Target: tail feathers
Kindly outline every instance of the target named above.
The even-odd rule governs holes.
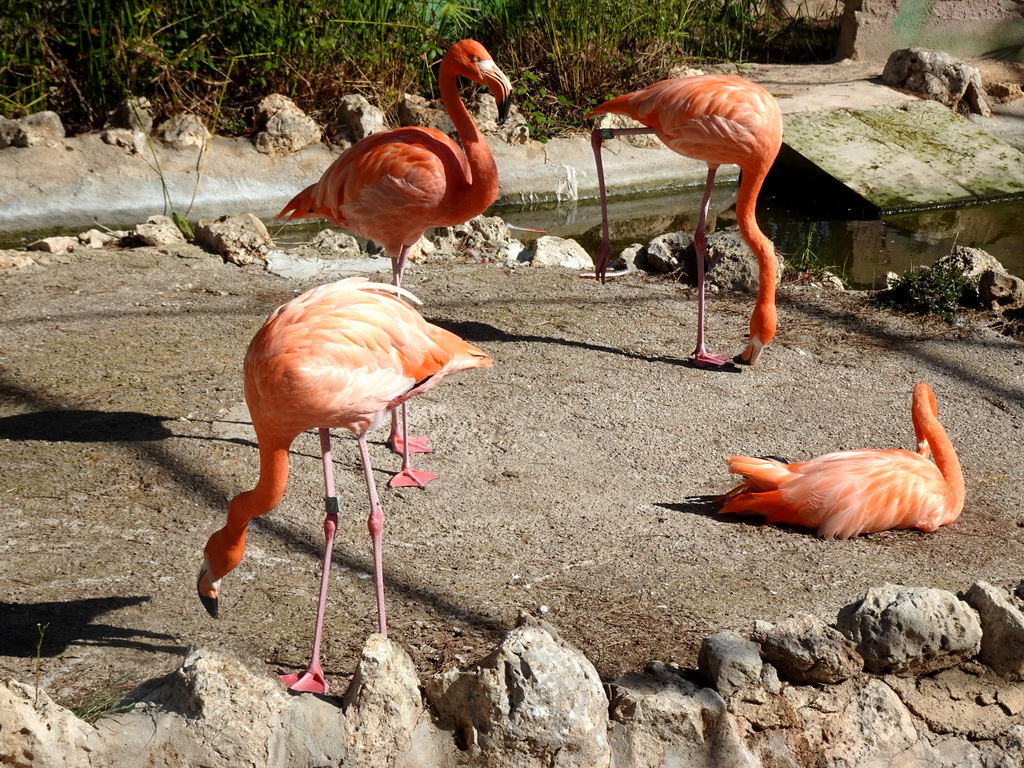
[[[741,475],[745,478],[747,486],[754,490],[763,491],[776,489],[780,483],[792,474],[792,467],[784,462],[774,459],[738,455],[727,457],[727,463],[731,473]]]
[[[276,221],[290,221],[305,218],[324,218],[333,221],[337,216],[337,212],[331,208],[321,204],[317,199],[318,183],[307,187],[294,196],[275,218]]]
[[[799,508],[784,500],[777,487],[793,474],[793,466],[775,459],[744,456],[729,456],[727,460],[730,472],[744,477],[745,481],[718,499],[722,502],[719,514],[763,515],[768,523],[817,526],[817,522],[809,523]]]

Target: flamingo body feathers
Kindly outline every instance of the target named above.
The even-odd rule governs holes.
[[[798,525],[814,528],[821,537],[846,539],[864,533],[911,527],[929,532],[958,519],[964,505],[964,480],[959,461],[948,437],[937,418],[937,404],[930,386],[919,382],[913,391],[912,414],[918,449],[917,453],[900,449],[858,450],[827,453],[804,462],[790,463],[746,456],[732,456],[727,459],[730,472],[743,476],[743,482],[723,496],[720,512],[763,515],[767,522]],[[926,448],[934,452],[935,462],[928,460]]]

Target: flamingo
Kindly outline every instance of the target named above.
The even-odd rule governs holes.
[[[918,383],[912,393],[912,414],[917,440],[917,453],[900,449],[839,451],[822,455],[803,462],[788,464],[775,460],[740,456],[728,457],[729,472],[743,476],[745,480],[718,500],[724,502],[719,512],[763,515],[768,523],[794,524],[814,528],[820,537],[846,539],[863,533],[911,527],[930,532],[955,521],[962,511],[965,495],[964,479],[958,457],[938,418],[938,408],[934,393],[927,383]],[[927,458],[928,449],[934,453],[934,463]]]
[[[356,436],[370,504],[368,527],[372,544],[379,633],[387,635],[382,572],[382,540],[383,516],[372,475],[365,433],[382,422],[385,412],[432,387],[446,374],[463,369],[490,367],[493,361],[482,351],[449,332],[431,324],[401,299],[419,300],[402,288],[355,277],[312,289],[275,310],[251,341],[244,362],[244,393],[258,441],[261,468],[256,486],[230,499],[226,524],[209,537],[197,583],[199,597],[209,613],[216,618],[221,580],[243,559],[248,521],[275,508],[283,496],[288,478],[290,445],[299,433],[318,427],[322,453],[326,506],[324,558],[311,661],[305,673],[283,676],[291,690],[326,693],[328,689],[320,664],[320,645],[332,550],[339,509],[334,487],[329,429],[346,428]]]
[[[321,218],[371,240],[382,246],[391,259],[393,283],[399,287],[410,250],[430,227],[458,225],[484,212],[498,196],[498,173],[492,154],[459,95],[456,78],[460,75],[488,88],[497,102],[500,124],[506,120],[511,106],[511,83],[481,44],[472,40],[461,40],[449,49],[440,63],[439,82],[441,97],[465,151],[442,131],[420,127],[406,127],[370,135],[349,148],[332,163],[318,181],[298,193],[278,215],[277,219]],[[410,437],[399,429],[397,413],[393,415],[388,445],[403,456],[403,473],[392,479],[390,485],[424,485],[436,476],[411,469],[410,453],[429,452],[425,437]],[[407,423],[407,408],[402,406],[402,424]]]
[[[648,128],[594,129],[592,140],[598,174],[602,214],[602,239],[596,266],[596,276],[604,282],[610,247],[605,185],[601,154],[602,140],[622,135],[655,133],[674,152],[707,163],[708,171],[694,239],[697,256],[698,319],[694,364],[709,369],[729,364],[729,356],[709,354],[704,347],[704,264],[706,255],[705,224],[716,171],[721,164],[738,164],[742,172],[736,207],[739,232],[758,260],[759,285],[755,308],[750,319],[748,343],[733,362],[753,365],[776,332],[775,292],[777,263],[773,245],[758,226],[755,215],[756,197],[781,146],[782,118],[777,102],[766,89],[741,77],[725,75],[701,75],[660,81],[640,90],[613,99],[588,112],[587,117],[610,113],[628,115]]]

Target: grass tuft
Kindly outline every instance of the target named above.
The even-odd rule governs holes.
[[[968,278],[955,265],[939,262],[932,266],[913,266],[894,281],[890,288],[879,292],[875,296],[875,302],[882,308],[895,308],[922,314],[934,314],[951,323],[956,321],[956,312],[962,307],[976,304],[978,299],[978,282],[976,278]]]

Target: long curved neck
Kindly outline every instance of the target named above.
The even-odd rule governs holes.
[[[737,223],[745,241],[754,254],[759,266],[759,278],[758,301],[764,298],[774,298],[777,285],[777,260],[774,246],[758,225],[756,218],[756,200],[767,173],[767,169],[743,170],[743,176],[738,193],[736,207]]]
[[[283,496],[287,483],[289,467],[289,453],[290,441],[284,443],[279,440],[268,439],[259,441],[260,453],[260,473],[256,486],[235,496],[230,500],[226,524],[211,537],[211,543],[216,542],[216,546],[222,550],[226,559],[225,573],[214,574],[218,579],[237,565],[241,560],[244,553],[247,528],[250,520],[275,508]]]
[[[963,506],[965,498],[965,482],[960,462],[949,438],[937,417],[934,407],[915,398],[913,405],[915,430],[918,434],[919,445],[922,437],[926,440],[933,454],[935,463],[947,484],[951,497],[952,506],[951,510],[952,518],[958,516]]]
[[[450,208],[454,214],[465,215],[458,219],[460,223],[481,213],[494,202],[498,193],[498,175],[497,168],[489,148],[470,115],[458,91],[456,74],[449,69],[446,61],[442,61],[439,77],[441,97],[465,151],[469,172],[461,188],[450,189],[446,194],[450,201]]]

